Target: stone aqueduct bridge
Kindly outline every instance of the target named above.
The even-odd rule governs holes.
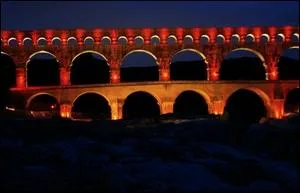
[[[69,117],[73,102],[81,95],[88,92],[96,92],[106,98],[110,105],[113,119],[122,119],[122,107],[127,96],[136,91],[146,91],[156,98],[160,107],[161,113],[168,113],[173,111],[173,105],[177,96],[184,91],[191,90],[198,92],[204,97],[208,105],[210,113],[222,113],[228,97],[235,91],[241,88],[245,88],[254,91],[263,99],[269,116],[274,117],[279,117],[283,115],[284,102],[288,92],[292,89],[299,87],[299,80],[289,81],[278,80],[277,63],[283,51],[288,48],[299,45],[299,27],[286,26],[278,28],[274,27],[257,27],[249,28],[245,27],[233,28],[229,27],[219,28],[177,28],[173,29],[163,28],[155,29],[151,28],[139,29],[101,29],[87,30],[83,29],[69,30],[14,31],[1,31],[1,51],[10,56],[16,65],[16,87],[12,91],[22,91],[27,101],[27,106],[34,97],[40,94],[45,93],[52,95],[58,100],[62,117]],[[225,56],[232,51],[238,49],[254,52],[263,61],[266,71],[266,81],[219,81],[219,68]],[[70,85],[70,66],[75,57],[88,51],[97,53],[107,60],[110,67],[110,83],[93,85]],[[159,66],[159,82],[120,83],[120,66],[124,57],[136,51],[143,51],[153,56]],[[28,87],[26,79],[27,73],[27,64],[34,55],[41,52],[53,54],[60,64],[60,86],[48,87]],[[189,49],[198,53],[206,60],[208,80],[200,81],[170,81],[169,67],[173,56],[180,51]],[[76,47],[71,42],[77,42]],[[175,44],[169,44],[172,40]],[[291,40],[296,38],[296,42]]]

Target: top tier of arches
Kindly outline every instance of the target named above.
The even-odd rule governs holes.
[[[218,28],[180,28],[153,28],[133,29],[129,28],[121,29],[96,29],[88,30],[84,29],[66,30],[58,30],[50,29],[38,31],[13,31],[1,30],[1,46],[7,47],[38,46],[59,46],[63,45],[68,46],[85,45],[89,46],[96,45],[133,45],[140,46],[144,45],[175,44],[191,44],[195,43],[200,44],[219,44],[230,43],[234,44],[245,43],[260,43],[275,42],[279,43],[290,42],[294,42],[298,44],[299,40],[299,27],[286,26],[284,27],[238,27],[234,28],[230,27]]]

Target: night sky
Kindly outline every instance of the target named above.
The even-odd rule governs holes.
[[[141,27],[175,27],[179,26],[186,27],[192,27],[199,26],[203,27],[212,26],[252,26],[256,25],[263,26],[270,26],[299,25],[299,2],[295,1],[254,1],[232,2],[224,1],[220,2],[216,1],[211,2],[201,1],[104,1],[93,1],[89,2],[83,1],[22,1],[7,1],[1,3],[1,29],[8,29],[28,30],[50,28],[87,28],[107,28],[111,27],[115,28],[130,27],[136,28]]]

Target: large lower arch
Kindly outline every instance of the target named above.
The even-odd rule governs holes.
[[[34,95],[28,99],[28,101],[26,107],[27,111],[29,111],[29,116],[31,116],[37,118],[49,118],[55,116],[59,116],[60,114],[60,106],[58,100],[53,96],[47,93],[39,93],[35,95]]]
[[[183,49],[175,54],[172,58],[170,66],[170,79],[173,80],[207,80],[207,62],[205,56],[200,52],[196,50],[192,49]]]
[[[120,76],[121,82],[132,82],[153,81],[158,81],[159,79],[159,67],[158,65],[156,56],[151,53],[151,52],[144,50],[134,50],[125,55],[121,63],[120,70]]]
[[[110,81],[110,69],[106,58],[101,54],[97,52],[93,51],[84,51],[75,56],[73,60],[72,61],[70,68],[70,80],[72,85],[79,85],[94,84],[109,83]]]
[[[28,60],[26,65],[27,73],[27,85],[30,86],[56,86],[60,84],[60,73],[59,69],[60,65],[56,58],[52,53],[45,51],[40,51],[31,55]]]
[[[300,73],[299,54],[299,46],[294,46],[296,47],[292,47],[284,51],[282,55],[279,59],[278,66],[278,76],[279,80],[299,80],[300,78],[299,71]]]
[[[220,72],[220,79],[223,80],[266,80],[267,78],[265,61],[262,55],[258,52],[254,50],[247,48],[239,48],[230,52],[221,63]]]
[[[208,103],[207,102],[205,98],[200,94],[194,91],[190,90],[182,92],[179,96],[178,95],[173,106],[173,110],[174,114],[176,114],[186,116],[204,115],[208,115],[209,111]]]
[[[268,99],[261,93],[260,93],[254,89],[248,88],[242,88],[244,89],[239,89],[235,91],[227,98],[226,103],[224,108],[224,112],[228,113],[230,120],[238,122],[250,123],[259,122],[259,121],[262,117],[266,117],[271,113]]]
[[[293,113],[299,113],[300,99],[300,88],[295,88],[291,90],[290,90],[287,95],[285,100],[284,107],[284,113],[288,114]]]
[[[72,105],[71,113],[71,117],[75,119],[83,119],[87,118],[98,119],[108,120],[111,119],[111,108],[107,99],[101,95],[97,93],[92,92],[88,92],[82,94],[75,99]]]
[[[158,101],[155,97],[148,93],[143,91],[137,91],[128,95],[124,102],[123,108],[122,110],[123,118],[126,119],[142,118],[157,117],[160,115],[160,106]]]

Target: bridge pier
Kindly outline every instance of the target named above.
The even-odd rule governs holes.
[[[114,69],[111,69],[110,72],[110,82],[113,83],[120,83],[120,69],[116,69],[118,68]]]
[[[162,101],[160,106],[161,110],[161,114],[173,113],[173,108],[174,100],[169,99],[165,99],[163,100]]]
[[[26,77],[25,73],[26,75],[25,71],[26,72],[25,68],[16,68],[16,87],[19,88],[25,88],[26,86]]]
[[[111,119],[113,120],[122,119],[123,117],[122,109],[124,104],[124,100],[122,99],[118,99],[111,101],[111,105],[110,103],[111,109]]]
[[[225,103],[225,101],[223,100],[214,100],[216,101],[212,101],[210,105],[209,113],[212,114],[216,114],[220,115],[223,114]]]
[[[284,114],[284,101],[286,100],[282,99],[274,99],[271,101],[271,105],[273,109],[271,110],[273,110],[273,114],[272,116],[276,118],[282,118]]]
[[[62,103],[64,104],[60,104],[60,114],[62,118],[71,118],[71,114],[72,106],[71,104]]]
[[[60,85],[63,86],[67,86],[71,85],[70,80],[70,72],[67,68],[63,67],[61,68],[60,69]]]

